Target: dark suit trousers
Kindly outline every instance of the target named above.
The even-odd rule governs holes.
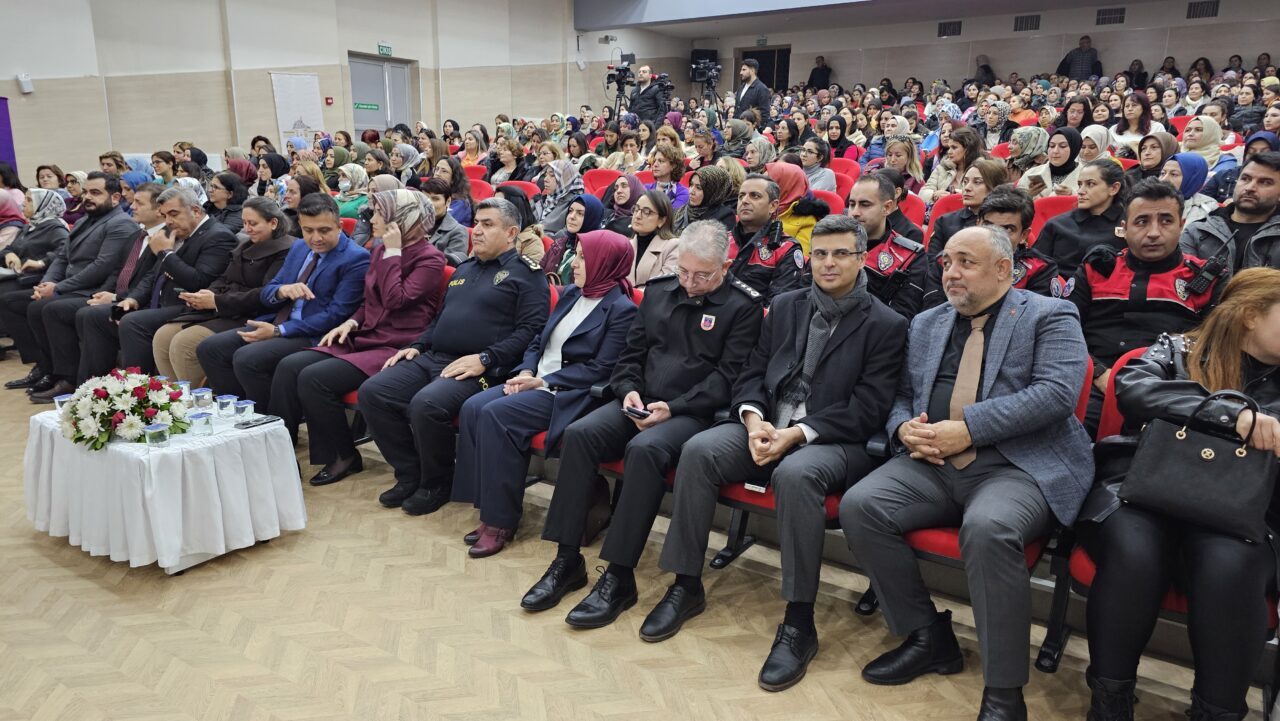
[[[840,520],[850,545],[877,592],[887,622],[892,633],[902,636],[933,623],[937,614],[919,570],[917,559],[903,536],[916,529],[960,526],[960,545],[980,642],[986,686],[1001,688],[1021,687],[1027,683],[1031,604],[1029,574],[1024,554],[1024,545],[1048,533],[1054,518],[1040,489],[1031,477],[1002,458],[994,449],[980,449],[978,459],[961,471],[949,465],[937,466],[899,454],[846,491],[840,506]]]
[[[271,404],[269,412],[282,417],[296,444],[300,425],[305,419],[309,435],[310,464],[325,465],[335,461],[354,457],[356,452],[343,398],[347,393],[357,390],[369,378],[364,372],[345,360],[315,350],[302,350],[288,356],[277,365],[271,388]]]
[[[795,448],[780,461],[763,468],[751,459],[746,427],[737,422],[721,424],[695,436],[684,445],[674,484],[675,502],[671,522],[659,563],[665,571],[699,577],[705,564],[705,554],[721,485],[752,481],[769,481],[777,499],[777,523],[782,559],[782,597],[789,602],[813,603],[817,596],[826,523],[824,500],[828,492],[838,492],[873,469],[873,462],[863,449],[853,445],[815,444]]]
[[[119,346],[119,326],[110,319],[112,303],[93,306],[86,306],[78,310],[73,317],[76,330],[77,345],[74,352],[69,352],[70,339],[63,326],[56,334],[61,338],[57,344],[51,344],[54,354],[55,374],[61,376],[60,369],[69,366],[72,359],[78,360],[74,381],[81,383],[89,378],[107,373],[117,365]],[[51,341],[54,334],[51,330]]]
[[[13,340],[23,363],[33,363],[46,372],[51,372],[52,366],[49,356],[48,344],[45,340],[42,317],[44,308],[61,301],[69,301],[77,298],[54,297],[37,301],[32,300],[30,290],[16,290],[0,296],[0,321]],[[78,298],[80,303],[84,303],[84,298]]]
[[[456,435],[452,422],[467,399],[489,387],[491,378],[471,378],[464,380],[440,378],[439,374],[453,359],[428,352],[409,360],[403,360],[371,377],[360,387],[358,404],[376,444],[393,468],[397,483],[425,487],[451,484],[456,450]]]
[[[633,568],[637,566],[666,490],[665,471],[675,466],[685,442],[708,427],[706,419],[679,415],[642,431],[621,410],[621,402],[614,400],[568,426],[564,435],[561,466],[543,534],[544,540],[577,547],[581,541],[592,497],[592,488],[600,463],[623,458],[625,467],[621,493],[601,554],[604,560]]]
[[[497,386],[468,398],[461,409],[452,501],[470,502],[480,510],[480,521],[488,525],[506,529],[517,529],[522,514],[525,478],[527,474],[531,442],[534,436],[549,428],[555,396],[543,390],[530,390],[507,396],[502,386]]]
[[[190,310],[185,304],[179,303],[173,305],[152,309],[142,309],[127,313],[120,323],[118,332],[122,353],[122,360],[125,367],[139,367],[146,373],[152,374],[157,373],[152,346],[152,341],[158,329],[179,315]]]
[[[271,408],[272,376],[278,364],[287,356],[297,351],[315,345],[315,339],[310,337],[282,337],[247,343],[237,333],[251,330],[248,326],[218,333],[208,337],[197,346],[197,355],[206,373],[208,382],[216,393],[237,395],[241,398],[255,400],[256,407]]]

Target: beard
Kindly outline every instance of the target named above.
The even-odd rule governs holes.
[[[94,218],[99,218],[109,213],[115,208],[108,200],[106,203],[100,204],[94,204],[93,207],[85,206],[86,214]]]

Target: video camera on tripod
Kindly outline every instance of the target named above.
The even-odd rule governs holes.
[[[607,65],[609,72],[606,77],[606,88],[611,85],[615,87],[619,94],[624,94],[627,86],[636,84],[634,73],[631,67],[631,63],[635,62],[635,54],[622,54],[620,63]]]
[[[703,97],[717,101],[716,87],[720,79],[722,65],[712,60],[706,59],[702,59],[691,65],[690,78],[692,82],[703,84]]]

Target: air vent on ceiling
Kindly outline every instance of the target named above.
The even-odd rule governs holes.
[[[1123,24],[1125,20],[1126,8],[1103,8],[1097,10],[1096,17],[1096,25],[1100,26],[1104,25]]]
[[[1219,0],[1196,0],[1188,3],[1186,19],[1200,19],[1217,17],[1219,13]]]
[[[1041,17],[1038,13],[1034,15],[1024,15],[1015,17],[1014,28],[1014,32],[1032,31],[1039,30]]]
[[[938,23],[938,38],[954,37],[961,35],[962,21],[948,21]]]

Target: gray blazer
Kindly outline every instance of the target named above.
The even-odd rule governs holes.
[[[988,340],[980,401],[965,408],[964,417],[975,446],[994,446],[1006,459],[1035,479],[1057,519],[1067,526],[1074,521],[1095,477],[1090,439],[1074,413],[1086,376],[1087,349],[1076,309],[1071,303],[1011,288]],[[900,425],[927,410],[934,381],[957,314],[949,303],[918,314],[910,325],[906,366],[886,428],[897,452],[905,451],[895,433]]]
[[[114,283],[132,243],[143,230],[118,206],[98,219],[87,215],[79,221],[71,231],[68,240],[61,247],[43,276],[43,281],[56,283],[56,293],[61,296],[87,296],[98,290],[108,288]]]

